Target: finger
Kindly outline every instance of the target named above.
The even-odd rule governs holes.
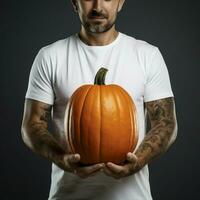
[[[71,164],[76,163],[80,161],[80,155],[78,154],[70,154],[72,155],[68,155],[67,154],[66,159],[70,165]]]
[[[104,167],[103,169],[104,173],[108,175],[109,176],[114,176],[115,175],[108,167]]]
[[[106,166],[109,168],[109,171],[110,169],[113,173],[117,173],[118,174],[122,172],[124,167],[119,165],[117,165],[111,162],[108,162]]]
[[[122,176],[119,174],[117,174],[112,171],[107,167],[104,168],[104,173],[108,176],[112,177],[116,179],[118,179]]]
[[[104,167],[106,165],[103,163],[99,163],[94,165],[83,167],[78,167],[76,168],[77,172],[77,173],[81,173],[84,174],[89,175],[97,171],[98,171]]]
[[[136,163],[138,158],[137,157],[134,153],[129,152],[127,155],[127,160],[132,163]]]
[[[138,160],[137,156],[133,153],[130,153],[130,151],[127,155],[127,159],[129,163],[128,162],[128,166],[127,164],[130,173],[134,173],[136,170],[136,165],[137,167]]]
[[[88,171],[88,173],[92,173],[93,172],[98,171],[104,167],[105,167],[105,164],[104,163],[100,163],[98,164],[84,168],[86,169],[83,169]]]
[[[71,155],[66,155],[64,158],[65,165],[70,169],[68,170],[72,170],[73,172],[73,169],[76,169],[78,165],[77,163],[80,161],[80,155],[78,154],[69,154]]]

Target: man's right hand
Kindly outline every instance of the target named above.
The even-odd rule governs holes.
[[[100,163],[88,166],[81,166],[80,162],[80,155],[78,154],[66,154],[60,159],[63,161],[59,162],[58,166],[62,168],[63,170],[74,173],[75,174],[82,178],[86,178],[90,176],[93,176],[101,170],[105,165],[104,163]]]

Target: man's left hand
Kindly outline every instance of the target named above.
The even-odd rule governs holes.
[[[121,165],[117,165],[111,162],[106,163],[105,168],[104,166],[103,170],[107,175],[116,178],[114,179],[119,179],[123,177],[131,175],[138,171],[139,171],[138,159],[136,155],[133,153],[129,152],[128,154],[127,152],[127,162],[125,164]]]

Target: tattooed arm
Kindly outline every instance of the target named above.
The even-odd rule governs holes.
[[[148,163],[155,158],[160,156],[168,150],[168,149],[174,141],[176,137],[177,133],[177,125],[175,107],[174,99],[175,98],[171,97],[170,98],[166,98],[145,103],[151,126],[150,130],[147,134],[135,153],[138,158],[138,163],[139,165],[140,170],[144,165]]]
[[[24,109],[24,113],[22,125],[21,130],[23,142],[34,152],[52,161],[56,161],[55,160],[59,161],[58,157],[64,155],[65,151],[60,147],[58,143],[48,131],[48,119],[50,115],[52,106],[41,102],[29,99],[26,99]]]

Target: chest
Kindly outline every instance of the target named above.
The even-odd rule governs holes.
[[[143,98],[145,83],[145,77],[142,64],[143,64],[138,58],[136,54],[132,51],[127,49],[112,49],[108,51],[97,52],[91,51],[84,51],[81,49],[74,51],[68,51],[65,58],[62,59],[57,62],[54,76],[54,80],[55,102],[60,104],[62,102],[66,102],[77,88],[84,84],[93,84],[95,76],[100,67],[104,67],[108,69],[105,80],[105,84],[117,84],[124,88],[129,94],[133,99],[138,106],[143,104]]]

